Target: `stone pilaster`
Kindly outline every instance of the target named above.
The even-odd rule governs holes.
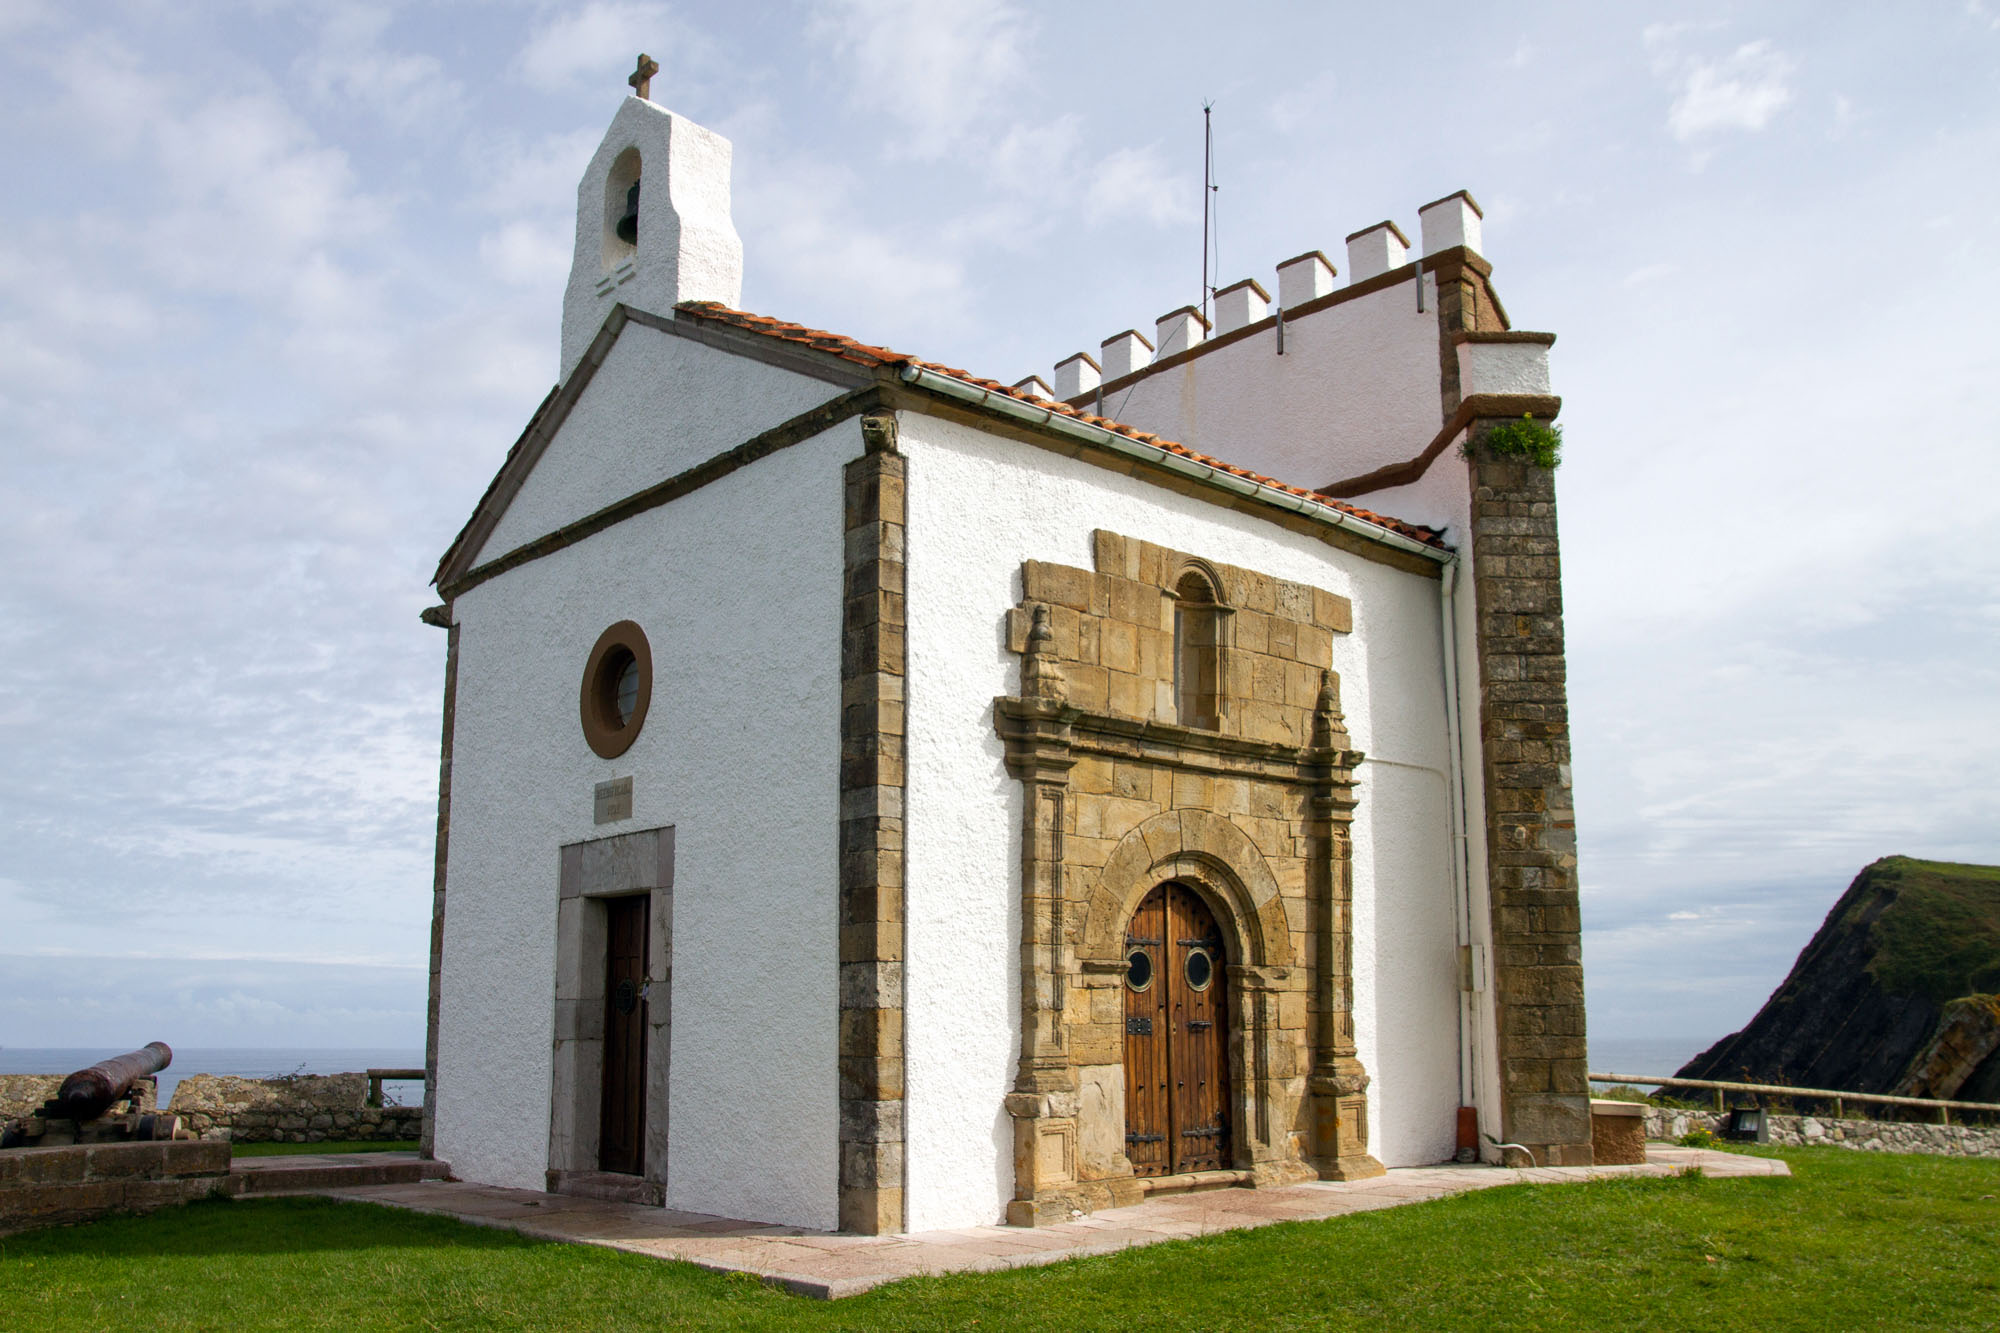
[[[1067,681],[1055,657],[1049,606],[1034,605],[1021,670],[1021,697],[1000,702],[998,722],[1008,742],[1009,772],[1023,784],[1021,975],[1021,1050],[1014,1089],[1005,1102],[1014,1124],[1016,1193],[1008,1208],[1009,1222],[1021,1226],[1065,1218],[1076,1200],[1069,1197],[1076,1181],[1078,1080],[1070,1059],[1063,1011],[1067,1005],[1069,973],[1064,948],[1066,904],[1064,866],[1069,773],[1074,763],[1065,711]]]
[[[434,856],[433,896],[429,949],[424,1095],[420,1155],[427,1160],[435,1156],[435,1118],[438,1078],[438,1043],[441,997],[441,972],[446,891],[457,671],[460,629],[452,620],[449,604],[428,609],[422,615],[423,622],[448,631],[442,718],[439,785]]]
[[[1528,1145],[1541,1165],[1589,1164],[1591,1152],[1577,866],[1556,507],[1552,474],[1522,461],[1493,457],[1478,442],[1494,422],[1473,424],[1471,540],[1476,601],[1481,736],[1503,1140]]]
[[[839,994],[839,1220],[842,1230],[870,1234],[898,1231],[905,1227],[904,863],[905,705],[905,458],[898,453],[896,418],[875,414],[860,421],[866,452],[845,471],[845,562],[842,667]]]
[[[1312,1163],[1322,1179],[1352,1180],[1382,1175],[1386,1168],[1368,1152],[1366,1092],[1370,1079],[1358,1056],[1353,1020],[1351,843],[1348,832],[1356,802],[1352,794],[1351,766],[1360,757],[1348,749],[1350,742],[1339,703],[1337,676],[1324,670],[1315,706],[1309,758],[1312,859],[1309,868],[1315,891],[1317,920],[1313,1067],[1309,1085],[1312,1097]]]

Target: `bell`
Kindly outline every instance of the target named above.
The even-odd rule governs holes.
[[[616,235],[627,244],[636,245],[638,234],[638,222],[640,183],[635,180],[628,190],[624,211],[615,228]]]

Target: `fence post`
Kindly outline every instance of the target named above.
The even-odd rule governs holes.
[[[1833,1098],[1833,1118],[1837,1120],[1844,1118],[1844,1110],[1842,1098]]]
[[[1724,1089],[1716,1088],[1714,1092],[1715,1113],[1719,1116],[1725,1114],[1726,1109],[1725,1100],[1726,1095]]]

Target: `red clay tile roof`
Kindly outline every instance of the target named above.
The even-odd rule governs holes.
[[[836,334],[733,309],[711,302],[683,302],[675,307],[678,312],[819,350],[867,368],[914,366],[1081,421],[1359,519],[1435,547],[1444,548],[1440,532],[1338,501],[1309,489],[1302,488],[1244,469],[1120,422],[1086,413],[1057,400],[1035,397],[998,382]]]

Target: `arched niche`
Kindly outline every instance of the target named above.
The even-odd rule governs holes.
[[[1155,815],[1127,834],[1114,850],[1090,893],[1082,945],[1082,960],[1114,963],[1121,958],[1125,923],[1146,893],[1165,880],[1179,880],[1199,890],[1236,938],[1231,944],[1243,954],[1230,960],[1238,965],[1289,966],[1295,961],[1291,933],[1275,876],[1251,839],[1224,817],[1197,810],[1178,810]]]

